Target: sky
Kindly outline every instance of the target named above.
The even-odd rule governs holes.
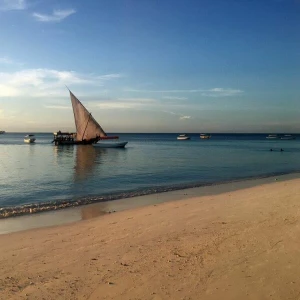
[[[67,85],[93,115],[106,132],[246,132],[300,132],[300,0],[96,0],[0,0],[0,129],[9,132],[31,132],[74,131],[75,127]]]

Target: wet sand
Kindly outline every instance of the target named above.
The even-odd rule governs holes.
[[[99,202],[87,205],[83,205],[72,207],[72,203],[68,203],[71,207],[62,209],[33,213],[32,214],[28,213],[22,216],[11,217],[2,219],[0,217],[0,234],[4,234],[8,233],[36,228],[67,224],[81,220],[85,220],[104,215],[104,214],[126,210],[144,206],[185,199],[209,195],[213,195],[251,187],[276,181],[288,180],[300,177],[300,173],[291,173],[284,175],[233,181],[197,187],[146,195],[107,201]]]
[[[236,190],[226,191],[213,195],[209,193],[203,196],[196,195],[180,200],[131,209],[65,225],[30,230],[0,235],[0,299],[194,299],[298,299],[300,295],[300,241],[300,179],[280,180],[270,179],[268,183]]]

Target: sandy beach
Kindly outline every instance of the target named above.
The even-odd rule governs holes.
[[[276,181],[242,189],[213,195],[196,196],[181,200],[132,209],[69,224],[0,235],[0,299],[174,299],[300,299],[300,244],[299,240],[300,232],[300,178],[282,181]]]

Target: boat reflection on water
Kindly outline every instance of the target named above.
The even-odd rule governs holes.
[[[75,150],[73,146],[69,145],[64,147],[60,146],[53,147],[54,157],[54,163],[57,165],[63,165],[63,163],[67,160],[73,159],[74,153]]]
[[[116,163],[119,159],[120,155],[124,154],[127,151],[124,149],[105,149],[99,148],[95,149],[94,147],[88,145],[82,146],[73,147],[76,149],[76,157],[74,169],[74,182],[79,184],[79,180],[82,191],[85,180],[88,185],[88,178],[92,177],[96,177],[101,179],[101,174],[106,173],[105,169],[109,166],[111,166],[112,161]],[[82,220],[86,220],[102,216],[112,211],[113,211],[107,201],[91,204],[85,205],[80,207],[80,214]],[[101,196],[99,193],[94,196]]]
[[[127,157],[125,149],[99,149],[89,145],[68,145],[54,147],[54,157],[55,168],[58,168],[57,180],[59,180],[60,173],[72,177],[70,184],[65,186],[64,195],[63,195],[68,203],[67,207],[78,206],[77,212],[82,219],[88,219],[103,215],[109,212],[106,201],[112,196],[109,193],[103,194],[103,188],[115,173],[114,168],[120,169],[120,160],[125,161]],[[112,193],[115,191],[112,188]]]
[[[84,146],[85,145],[79,145],[75,147],[74,146],[76,153],[76,157],[74,169],[74,180],[77,181],[85,180],[88,176],[92,175],[95,169],[97,157],[98,153],[97,152],[92,146],[88,145]],[[98,159],[97,163],[99,163]]]
[[[108,213],[108,211],[106,211],[106,204],[104,203],[100,203],[96,204],[92,204],[84,206],[81,207],[81,218],[82,220],[86,220],[101,216],[102,216]]]
[[[112,164],[115,164],[119,159],[121,155],[125,153],[127,149],[122,148],[118,149],[95,148],[90,145],[79,145],[74,147],[76,152],[76,157],[74,169],[74,177],[75,181],[79,181],[84,180],[93,175],[101,179],[101,174],[108,174],[105,170],[109,169]]]
[[[112,164],[114,164],[121,158],[126,160],[126,149],[117,149],[95,148],[90,145],[65,145],[63,146],[59,146],[53,147],[54,155],[54,164],[63,168],[67,173],[67,169],[73,170],[74,182],[83,181],[87,179],[92,176],[97,177],[100,181],[101,175],[107,175],[107,171],[111,168]]]

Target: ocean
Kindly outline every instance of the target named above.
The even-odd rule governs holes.
[[[60,203],[80,204],[104,201],[185,188],[249,178],[255,178],[296,172],[300,172],[300,135],[294,135],[298,138],[294,140],[270,140],[266,139],[267,134],[212,134],[211,140],[201,140],[198,134],[189,134],[192,140],[184,141],[177,141],[177,134],[119,134],[120,140],[129,141],[125,149],[99,149],[90,145],[74,146],[53,146],[51,133],[36,133],[36,144],[27,144],[23,143],[24,133],[7,133],[0,135],[0,208],[8,208],[34,204],[52,205],[56,206]]]

